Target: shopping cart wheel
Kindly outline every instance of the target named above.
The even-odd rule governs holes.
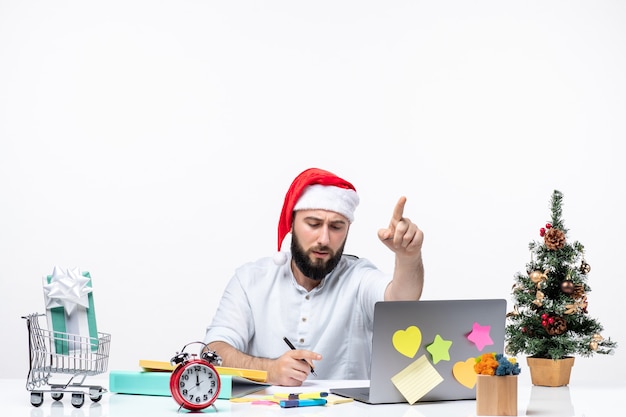
[[[43,392],[39,392],[35,391],[30,393],[30,401],[33,406],[38,407],[42,405],[43,403],[44,397]]]
[[[58,401],[62,399],[64,395],[62,392],[53,392],[52,391],[51,396],[54,400]]]
[[[75,393],[77,392],[73,393],[72,392],[71,403],[75,408],[81,408],[84,403],[84,394],[81,392]]]
[[[94,402],[97,402],[101,400],[102,396],[102,387],[90,387],[89,391],[89,395],[90,399]]]

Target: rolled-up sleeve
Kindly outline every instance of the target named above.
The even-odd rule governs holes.
[[[248,341],[254,336],[254,327],[253,316],[249,300],[245,291],[242,286],[238,275],[234,275],[230,280],[224,292],[211,324],[207,327],[204,341],[206,344],[217,341],[224,341],[242,352],[248,350]]]

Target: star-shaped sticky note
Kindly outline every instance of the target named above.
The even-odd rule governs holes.
[[[437,364],[440,360],[444,360],[449,361],[450,359],[449,350],[453,342],[442,338],[438,333],[435,338],[433,343],[427,346],[426,349],[432,356],[433,364]]]
[[[468,340],[474,343],[479,351],[482,351],[485,346],[494,344],[490,336],[490,325],[482,326],[478,322],[474,322],[472,330],[467,337]]]

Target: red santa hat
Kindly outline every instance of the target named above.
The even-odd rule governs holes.
[[[349,182],[328,171],[316,168],[309,168],[301,173],[295,178],[286,194],[278,226],[278,253],[274,258],[275,263],[282,264],[286,262],[286,255],[280,252],[284,238],[291,231],[293,212],[297,210],[314,209],[321,209],[336,212],[347,218],[352,223],[354,219],[354,211],[359,203],[359,198],[353,185]]]

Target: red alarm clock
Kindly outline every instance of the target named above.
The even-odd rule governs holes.
[[[220,380],[219,375],[214,366],[221,366],[221,358],[214,352],[208,349],[207,345],[201,342],[193,342],[186,345],[182,348],[181,352],[176,354],[170,361],[172,365],[177,365],[173,371],[170,378],[170,390],[173,398],[180,407],[193,411],[198,411],[211,406],[218,397],[220,389]],[[203,344],[203,348],[199,358],[195,355],[190,355],[184,352],[186,347],[195,343]]]

